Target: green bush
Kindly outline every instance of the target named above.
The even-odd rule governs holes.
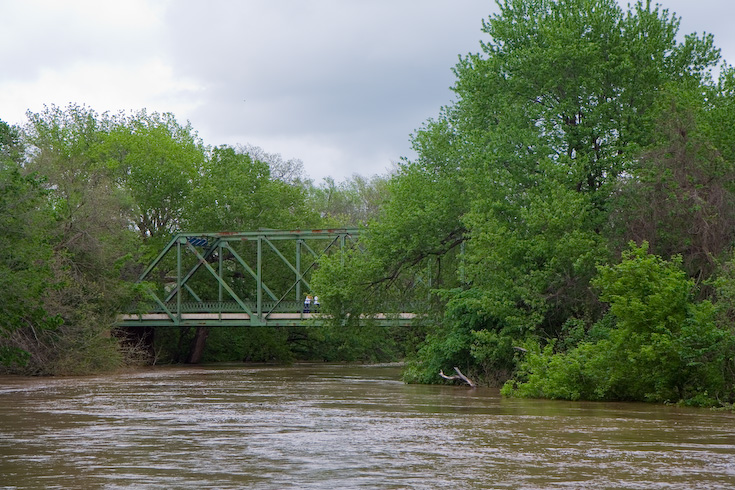
[[[667,261],[648,253],[647,243],[639,247],[631,245],[619,265],[602,267],[593,283],[600,291],[600,299],[610,305],[606,325],[598,325],[596,330],[597,340],[583,341],[567,351],[555,352],[555,343],[551,342],[542,349],[537,345],[531,347],[522,362],[515,378],[504,385],[502,392],[506,395],[570,399],[609,400],[630,400],[660,402],[679,402],[692,405],[711,405],[732,400],[732,379],[728,378],[725,367],[732,344],[732,334],[715,323],[716,310],[711,301],[694,301],[695,285],[680,268],[680,258]]]
[[[426,338],[418,352],[409,359],[403,378],[408,382],[425,383],[436,383],[440,381],[439,372],[452,373],[454,366],[458,367],[468,376],[483,384],[491,385],[501,385],[511,374],[515,366],[515,353],[514,346],[518,343],[516,331],[493,315],[487,305],[488,301],[483,292],[477,289],[463,291],[451,290],[451,296],[443,319]]]

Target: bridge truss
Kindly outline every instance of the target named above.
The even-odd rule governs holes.
[[[311,274],[322,257],[357,246],[358,228],[321,230],[261,230],[252,232],[222,233],[180,233],[173,237],[163,250],[139,277],[138,281],[145,289],[148,301],[138,304],[135,313],[121,315],[118,325],[123,327],[286,326],[319,325],[326,320],[318,311],[304,311],[304,297],[313,293],[310,282]],[[379,314],[372,320],[385,325],[403,325],[409,323],[413,315],[408,313]]]

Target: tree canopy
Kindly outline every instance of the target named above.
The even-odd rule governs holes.
[[[711,35],[687,35],[679,42],[679,18],[659,6],[638,2],[624,11],[615,0],[509,0],[498,2],[499,12],[483,22],[482,52],[462,56],[455,68],[454,100],[412,135],[417,159],[403,162],[389,184],[391,198],[368,228],[368,269],[357,276],[369,288],[413,274],[431,260],[452,265],[435,272],[433,308],[428,318],[426,340],[410,362],[407,380],[437,382],[437,372],[458,366],[489,383],[521,383],[506,393],[545,395],[543,391],[522,388],[537,372],[532,357],[572,362],[583,346],[593,345],[604,329],[610,338],[623,339],[627,334],[613,301],[594,287],[602,283],[598,266],[612,267],[634,239],[642,248],[635,252],[665,260],[679,254],[668,267],[681,268],[696,282],[682,287],[689,293],[678,301],[693,317],[682,314],[678,322],[700,322],[711,345],[699,351],[681,340],[681,324],[669,333],[679,344],[668,344],[669,356],[683,356],[670,367],[710,361],[710,348],[719,353],[732,336],[732,325],[707,323],[703,299],[714,290],[705,283],[717,275],[717,265],[732,253],[732,142],[730,123],[732,69],[720,66],[720,55]],[[608,398],[673,400],[706,398],[705,391],[732,400],[733,376],[710,385],[709,374],[662,394],[645,387],[635,394],[607,393]],[[628,372],[669,359],[633,357]],[[640,349],[665,349],[651,336],[640,343]],[[680,280],[670,275],[654,287],[668,287]],[[655,294],[653,288],[645,293],[619,291],[626,302],[636,294]],[[727,360],[718,356],[719,373],[728,373]]]

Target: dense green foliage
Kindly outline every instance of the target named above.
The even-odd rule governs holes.
[[[12,127],[0,121],[0,220],[4,233],[0,241],[0,270],[2,317],[0,328],[0,363],[6,371],[39,374],[71,374],[113,369],[134,361],[183,362],[189,360],[195,335],[203,333],[192,329],[156,331],[154,352],[149,352],[138,339],[117,335],[112,328],[119,313],[133,304],[139,293],[134,283],[141,271],[176,231],[247,231],[262,228],[286,229],[331,226],[356,226],[375,214],[386,179],[355,177],[337,186],[331,179],[317,186],[302,175],[302,165],[254,147],[206,147],[189,124],[180,124],[173,115],[141,111],[129,114],[99,114],[85,106],[71,105],[66,108],[51,106],[39,113],[29,113],[25,127]],[[261,329],[219,329],[210,333],[204,361],[262,361],[304,359],[394,360],[397,350],[382,345],[376,332],[354,336],[340,332]]]
[[[685,400],[689,403],[711,405],[722,399],[729,399],[732,386],[727,372],[733,367],[732,355],[735,339],[729,326],[716,325],[714,305],[708,300],[694,301],[694,282],[680,268],[680,256],[669,262],[649,254],[646,243],[640,248],[634,247],[623,254],[623,260],[619,265],[602,267],[593,284],[601,290],[600,298],[611,305],[607,314],[574,345],[565,350],[556,350],[556,341],[550,341],[543,349],[536,343],[528,343],[529,351],[521,363],[516,378],[503,388],[503,393],[526,396],[573,399],[610,400],[640,400],[666,402]]]
[[[440,382],[438,371],[456,368],[488,384],[505,384],[505,394],[575,399],[678,401],[702,405],[734,401],[733,325],[721,311],[731,311],[719,279],[735,245],[733,177],[733,69],[722,65],[711,36],[688,35],[678,42],[679,19],[667,11],[640,1],[625,11],[613,0],[508,0],[498,2],[500,11],[484,22],[482,52],[462,57],[456,67],[455,100],[412,136],[418,159],[403,162],[389,184],[391,198],[368,228],[367,255],[345,266],[359,284],[343,284],[340,290],[362,292],[339,301],[351,311],[371,311],[374,305],[359,298],[385,295],[385,283],[398,286],[392,294],[401,295],[420,270],[432,270],[432,295],[425,321],[426,338],[408,364],[407,381]]]
[[[50,240],[51,209],[46,202],[41,182],[32,175],[22,175],[20,166],[22,151],[18,130],[0,121],[0,227],[3,231],[0,242],[0,302],[3,306],[0,321],[0,334],[5,339],[22,337],[21,326],[30,324],[40,329],[53,328],[55,322],[43,309],[43,293],[52,275],[48,262],[52,255]],[[0,361],[4,366],[26,361],[29,354],[24,348],[24,341],[14,343],[4,342],[0,345]]]

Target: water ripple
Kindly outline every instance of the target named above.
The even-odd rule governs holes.
[[[735,489],[735,418],[732,414],[649,405],[577,403],[500,399],[495,391],[442,386],[412,386],[401,384],[397,367],[307,365],[288,367],[225,367],[165,368],[112,376],[42,380],[0,378],[0,472],[3,488],[117,488],[392,489],[710,489]]]

